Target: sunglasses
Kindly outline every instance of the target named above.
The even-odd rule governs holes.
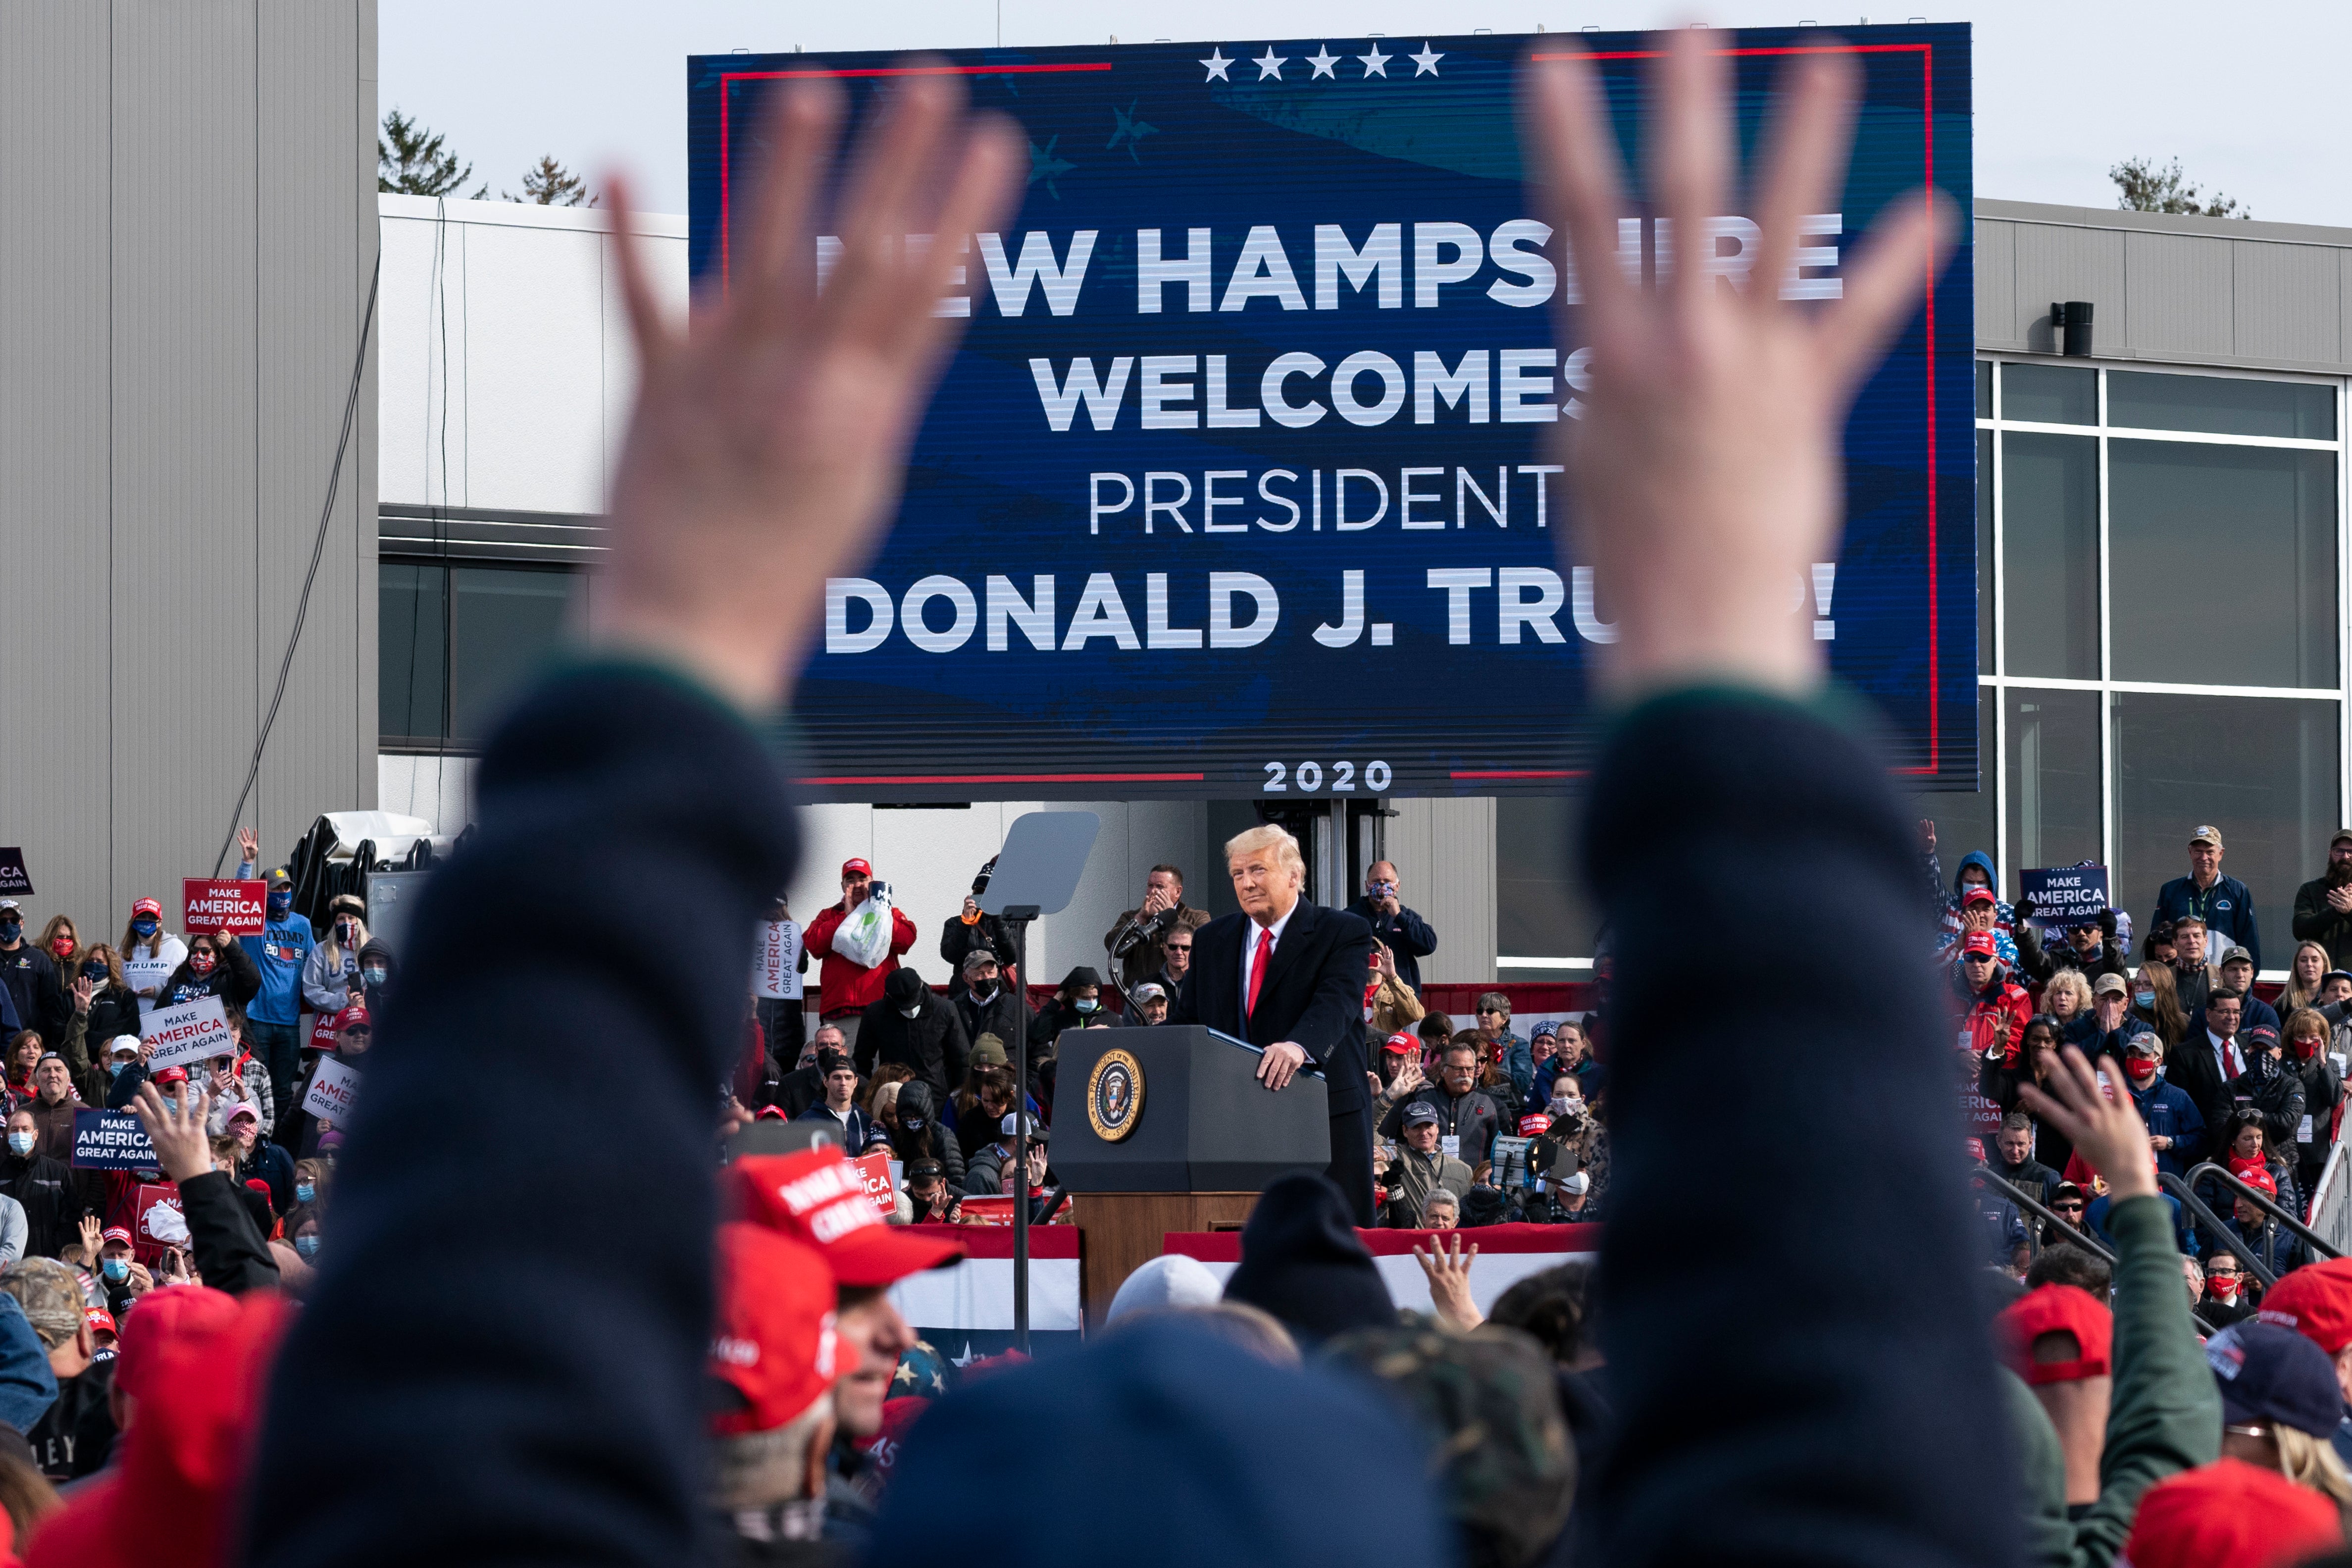
[[[2085,1205],[2078,1200],[2066,1200],[2051,1205],[2054,1212],[2080,1212],[2085,1208]]]
[[[346,1035],[357,1037],[371,1037],[372,1030],[370,1026],[362,1024],[352,1026],[341,1031]]]

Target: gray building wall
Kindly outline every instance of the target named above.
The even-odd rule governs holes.
[[[2352,230],[2277,223],[2183,216],[1979,199],[1974,206],[1979,347],[1992,351],[2056,352],[2050,324],[2051,302],[2081,299],[2094,302],[2095,358],[2343,375],[2352,364]]]
[[[249,764],[289,638],[331,476],[374,252],[374,0],[54,0],[0,8],[0,553],[11,588],[12,679],[0,686],[0,842],[23,844],[38,895],[26,902],[37,924],[59,909],[112,940],[136,895],[162,897],[175,926],[179,877],[210,873]],[[374,386],[363,389],[293,668],[243,821],[260,828],[266,855],[281,856],[319,811],[375,803]]]

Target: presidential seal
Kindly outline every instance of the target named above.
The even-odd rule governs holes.
[[[1086,1103],[1089,1123],[1097,1136],[1108,1143],[1120,1141],[1135,1130],[1144,1096],[1144,1080],[1138,1059],[1124,1049],[1113,1049],[1100,1057],[1089,1078]]]

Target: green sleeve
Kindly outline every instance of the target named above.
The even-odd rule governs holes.
[[[2210,1463],[2219,1458],[2221,1421],[2219,1394],[2197,1337],[2167,1206],[2157,1197],[2139,1197],[2111,1207],[2106,1224],[2117,1248],[2114,1304],[2113,1395],[2102,1460],[2100,1498],[2074,1526],[2074,1568],[2109,1568],[2126,1538],[2142,1496],[2152,1484],[2178,1471]]]
[[[2020,1468],[2023,1562],[2037,1568],[2067,1568],[2074,1560],[2074,1531],[2068,1519],[2063,1454],[2055,1430],[2038,1399],[2015,1374],[2002,1367],[1996,1374],[2015,1443]]]

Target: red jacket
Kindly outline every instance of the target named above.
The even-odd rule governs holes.
[[[1963,1017],[1961,1026],[1969,1031],[1979,1058],[2014,1068],[2021,1057],[2023,1031],[2032,1016],[2032,1005],[2026,990],[2009,980],[2005,973],[1988,991],[1979,994]]]
[[[859,1012],[881,999],[887,975],[898,967],[896,956],[907,951],[918,938],[917,927],[904,913],[892,904],[893,931],[889,954],[879,965],[870,967],[859,965],[832,948],[833,937],[848,912],[837,904],[821,912],[806,930],[805,951],[822,958],[819,1017],[830,1017],[845,1012]]]

